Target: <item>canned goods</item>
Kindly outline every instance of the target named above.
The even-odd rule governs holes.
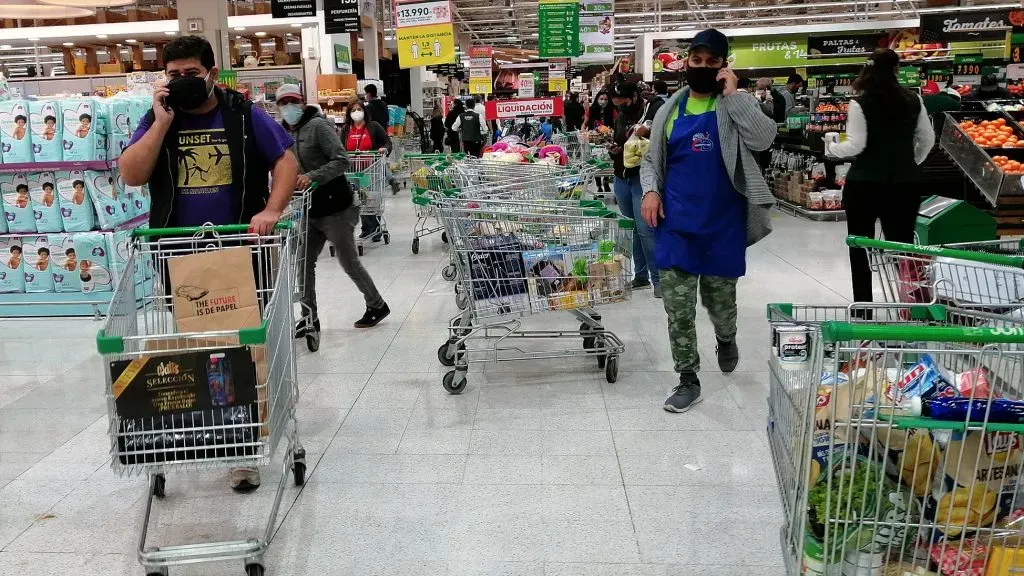
[[[777,357],[782,367],[787,370],[793,370],[806,369],[810,354],[810,347],[811,339],[809,327],[796,324],[773,324],[772,329],[772,344],[773,352]]]

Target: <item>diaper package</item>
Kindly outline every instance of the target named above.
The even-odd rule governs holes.
[[[25,289],[25,280],[23,270],[23,260],[22,241],[20,237],[8,237],[0,237],[0,293],[23,293]]]
[[[121,280],[125,269],[129,267],[134,267],[131,258],[131,248],[132,234],[130,230],[122,230],[108,234],[110,267],[113,276],[113,280],[115,287]],[[142,282],[144,278],[143,268],[140,266],[132,271],[131,281],[136,285]]]
[[[56,187],[59,198],[60,210],[64,230],[68,232],[84,232],[92,230],[95,226],[95,212],[87,190],[85,171],[77,170],[55,172]]]
[[[118,193],[117,188],[114,184],[114,179],[111,171],[95,171],[85,170],[87,188],[96,211],[100,228],[110,230],[123,223],[129,219],[127,202]]]
[[[51,252],[47,235],[33,235],[23,237],[23,242],[25,289],[25,293],[46,293],[54,291],[54,282],[52,274],[52,263],[50,258]]]
[[[107,234],[99,232],[87,232],[74,235],[74,243],[78,259],[78,263],[82,292],[87,293],[112,291],[112,279],[108,255],[109,251],[108,246]]]
[[[27,163],[33,162],[32,143],[29,125],[29,103],[24,100],[8,100],[0,102],[0,148],[4,164]]]
[[[120,156],[130,141],[132,132],[131,119],[132,107],[132,100],[125,96],[116,96],[107,102],[108,108],[108,115],[106,121],[108,131],[107,142],[107,160],[114,160]]]
[[[76,251],[74,243],[74,234],[63,233],[61,234],[49,234],[48,237],[51,261],[52,278],[55,292],[62,293],[82,292]]]
[[[143,186],[130,186],[124,183],[119,170],[115,168],[112,172],[115,194],[119,199],[125,211],[125,216],[126,220],[130,220],[148,212],[148,207],[142,198],[143,192]],[[142,211],[145,206],[145,212]]]
[[[55,190],[55,177],[53,172],[41,172],[28,175],[28,183],[32,209],[37,231],[42,233],[59,232],[64,230],[60,212],[59,198]]]
[[[68,161],[93,161],[105,159],[105,148],[101,157],[98,153],[101,145],[97,143],[98,135],[97,126],[94,125],[97,101],[92,98],[70,98],[62,100],[63,127],[63,160]]]
[[[62,137],[62,118],[60,105],[58,101],[30,101],[29,106],[29,114],[31,127],[32,151],[35,162],[58,162],[63,160]]]
[[[28,180],[24,173],[0,175],[0,192],[8,231],[14,233],[36,233],[35,221],[30,198]]]
[[[110,107],[107,100],[103,99],[96,99],[94,102],[94,109],[95,113],[93,125],[96,134],[95,147],[96,145],[95,160],[106,160],[108,152],[108,144],[110,133],[110,128],[109,115]]]

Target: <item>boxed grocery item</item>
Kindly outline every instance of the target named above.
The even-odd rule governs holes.
[[[62,117],[59,101],[34,100],[29,103],[30,120],[32,132],[32,144],[34,162],[58,162],[63,159],[62,138]]]
[[[63,160],[68,161],[96,161],[105,159],[105,148],[102,155],[98,153],[102,142],[98,134],[97,126],[95,125],[97,100],[90,98],[67,98],[62,101],[63,125]]]
[[[76,170],[55,172],[56,188],[59,198],[60,212],[64,230],[68,232],[85,232],[93,229],[95,225],[95,211],[89,196],[86,181],[86,175],[84,171]]]
[[[527,291],[524,282],[525,272],[522,254],[523,245],[514,234],[495,234],[481,237],[470,238],[470,281],[474,299],[480,300],[523,293]]]
[[[100,228],[106,230],[111,230],[129,220],[128,204],[118,193],[111,171],[95,171],[87,170],[85,180],[89,194],[95,208]]]
[[[25,293],[43,293],[54,292],[54,283],[52,273],[52,263],[50,257],[51,253],[47,235],[33,235],[23,237],[23,244],[25,287]]]
[[[73,240],[78,258],[79,271],[82,289],[84,293],[112,291],[112,279],[108,254],[108,243],[106,234],[99,232],[86,232],[76,234]]]
[[[58,196],[55,190],[55,177],[53,172],[41,172],[28,175],[28,184],[35,225],[38,232],[46,233],[63,231],[63,224],[60,212],[60,205]]]
[[[32,142],[28,119],[29,115],[29,103],[24,100],[9,100],[0,102],[0,148],[4,164],[29,163],[33,162]]]
[[[21,237],[13,236],[0,237],[0,293],[23,293],[25,289],[25,279],[23,269],[23,254]]]
[[[55,293],[70,293],[81,292],[81,281],[78,268],[78,263],[73,234],[62,233],[60,234],[48,234],[48,238],[52,264],[51,268]]]
[[[17,174],[6,174],[0,175],[0,194],[2,198],[3,209],[7,224],[8,231],[14,233],[36,233],[35,221],[31,201],[27,176],[21,172]]]

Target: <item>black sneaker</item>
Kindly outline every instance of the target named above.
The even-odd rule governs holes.
[[[675,413],[682,413],[687,411],[693,406],[702,400],[700,393],[700,381],[694,373],[680,375],[680,384],[675,387],[672,395],[665,401],[664,410]]]
[[[716,351],[720,369],[725,373],[730,373],[734,371],[738,363],[739,357],[739,352],[735,341],[729,342],[725,342],[718,340]]]
[[[390,182],[391,190],[392,188],[393,195],[397,195],[400,189],[400,185],[396,179],[392,179]]]
[[[390,310],[387,304],[385,304],[379,308],[368,308],[361,319],[355,322],[354,325],[357,328],[366,328],[373,327],[390,314]]]
[[[639,279],[634,279],[631,285],[633,290],[643,289],[651,286],[651,283],[649,279],[637,278]]]
[[[372,237],[372,242],[379,242],[381,241],[383,237],[383,233],[379,231]]]

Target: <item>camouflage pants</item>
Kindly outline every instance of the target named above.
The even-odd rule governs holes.
[[[664,305],[667,313],[669,338],[676,372],[699,372],[700,362],[697,345],[696,320],[696,302],[699,289],[702,304],[708,312],[718,339],[725,341],[735,341],[737,329],[736,278],[728,278],[690,274],[677,268],[660,270],[661,286]]]

